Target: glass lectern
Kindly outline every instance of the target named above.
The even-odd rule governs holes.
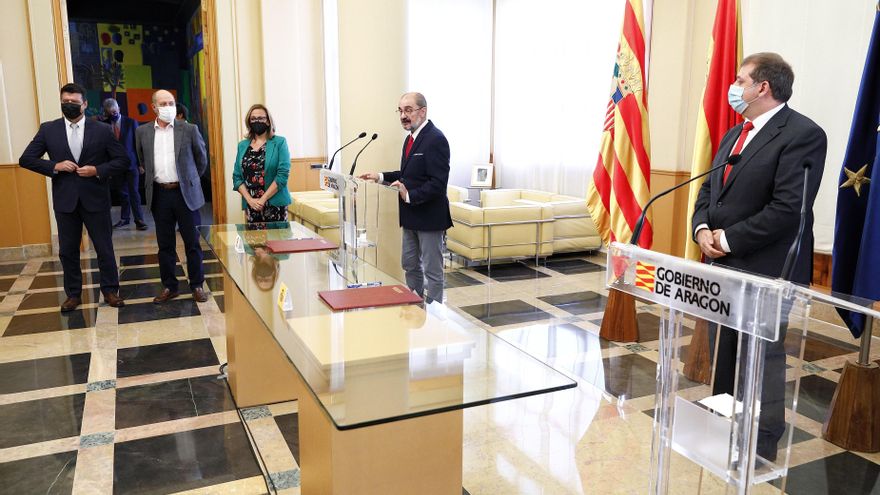
[[[811,317],[811,310],[820,305],[842,308],[876,317],[880,314],[871,308],[871,302],[819,292],[785,281],[674,257],[626,244],[612,243],[608,251],[607,286],[662,306],[657,392],[655,402],[652,454],[651,493],[693,493],[709,479],[728,493],[749,494],[757,485],[781,478],[787,474],[797,413],[797,401],[800,378],[805,374],[804,345],[807,332],[817,330],[823,323]],[[708,386],[688,380],[683,374],[682,352],[688,352],[688,320],[695,317],[710,322],[710,351],[714,356],[713,383]],[[722,356],[725,339],[733,348],[733,357],[725,362]],[[725,391],[720,376],[731,376],[733,386]],[[687,471],[694,463],[701,471],[696,475]]]

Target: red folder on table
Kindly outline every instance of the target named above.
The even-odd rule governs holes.
[[[267,241],[266,246],[270,251],[277,254],[327,250],[337,249],[338,245],[332,242],[322,238],[310,238],[308,239],[274,240]]]
[[[404,285],[392,285],[390,286],[367,287],[322,291],[318,292],[320,298],[334,310],[342,310],[419,303],[423,300]]]

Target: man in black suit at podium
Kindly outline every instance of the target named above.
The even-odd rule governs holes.
[[[804,184],[804,162],[812,164],[808,186],[806,226],[801,241],[801,250],[791,277],[794,282],[809,284],[812,273],[813,239],[813,220],[812,207],[818,191],[825,161],[827,142],[825,132],[810,119],[788,107],[786,103],[791,96],[794,73],[788,64],[776,53],[757,53],[745,58],[728,94],[730,105],[745,118],[745,122],[730,129],[722,139],[712,165],[718,166],[731,155],[741,154],[739,162],[711,175],[703,184],[695,204],[693,219],[694,237],[707,261],[773,278],[780,277],[789,249],[797,235]],[[771,462],[776,459],[778,442],[784,432],[785,362],[784,339],[790,307],[785,307],[779,342],[767,343],[757,449],[758,455]],[[724,327],[718,334],[718,354],[715,370],[714,393],[734,393],[738,333]]]
[[[427,117],[427,101],[421,93],[405,93],[399,101],[398,112],[402,127],[410,133],[404,141],[399,171],[361,174],[360,179],[388,182],[399,190],[399,212],[400,224],[403,229],[402,248],[402,266],[405,272],[407,286],[429,303],[433,301],[443,302],[444,274],[443,270],[442,249],[445,231],[453,225],[446,191],[450,169],[450,152],[448,142],[444,135]]]
[[[52,178],[53,204],[59,235],[59,257],[63,267],[65,292],[68,297],[61,306],[61,312],[73,311],[81,303],[82,275],[80,263],[80,243],[84,224],[97,254],[100,272],[100,286],[105,300],[110,306],[119,307],[124,305],[123,299],[118,296],[119,283],[117,266],[112,241],[111,207],[109,181],[110,175],[123,173],[128,169],[130,161],[123,146],[117,141],[110,127],[105,124],[83,117],[87,104],[84,88],[76,84],[67,84],[60,89],[62,118],[43,123],[19,159],[20,166]],[[49,159],[42,159],[47,152]]]

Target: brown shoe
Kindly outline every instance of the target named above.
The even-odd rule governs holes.
[[[69,312],[75,310],[81,303],[81,297],[69,297],[62,303],[60,308],[61,312]]]
[[[179,292],[166,288],[164,288],[162,292],[157,296],[153,300],[154,304],[161,304],[166,302],[179,296]]]
[[[115,292],[108,291],[104,293],[104,299],[107,304],[112,307],[117,307],[115,308],[123,307],[125,304],[124,300]]]
[[[203,303],[207,301],[208,297],[202,287],[198,287],[193,289],[192,288],[192,293],[193,299],[198,302]]]

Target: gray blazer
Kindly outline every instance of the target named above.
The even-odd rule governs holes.
[[[177,170],[182,194],[189,209],[195,211],[202,207],[205,203],[204,195],[201,185],[200,178],[208,168],[208,160],[204,141],[197,126],[181,120],[174,120],[174,144]],[[155,132],[154,123],[149,123],[137,127],[136,132],[136,149],[138,158],[145,170],[145,188],[147,207],[152,209],[152,194],[155,177],[154,158],[154,146]]]

